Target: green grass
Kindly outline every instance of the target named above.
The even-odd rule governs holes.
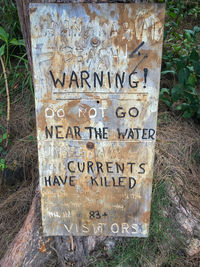
[[[117,243],[116,247],[109,256],[105,257],[104,253],[102,253],[101,257],[96,259],[96,264],[90,266],[99,266],[97,267],[110,266],[136,267],[143,266],[155,266],[155,262],[160,266],[181,266],[182,261],[184,258],[184,239],[174,222],[172,218],[168,218],[171,216],[165,216],[166,210],[170,205],[170,199],[167,192],[167,186],[164,180],[154,179],[152,202],[151,214],[150,233],[148,238],[124,238]]]

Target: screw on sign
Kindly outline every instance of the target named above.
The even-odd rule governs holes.
[[[91,40],[91,42],[92,46],[96,47],[100,44],[100,40],[96,37],[93,37]]]
[[[164,19],[164,6],[160,4],[122,4],[118,3],[86,4],[47,4],[32,3],[30,6],[31,34],[36,105],[37,130],[41,196],[43,229],[44,235],[72,235],[81,236],[92,235],[142,237],[148,236],[149,226],[154,154],[156,135],[156,125],[159,89]]]
[[[86,147],[89,149],[93,149],[94,147],[94,143],[92,142],[87,142]]]

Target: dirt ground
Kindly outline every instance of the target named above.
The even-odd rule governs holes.
[[[199,188],[200,182],[200,125],[194,121],[182,119],[180,115],[161,107],[158,118],[157,139],[155,163],[154,175],[166,180],[169,186],[169,193],[174,203],[174,207],[169,207],[170,217],[177,221],[182,229],[188,236],[188,250],[192,245],[191,240],[200,238],[199,224],[200,216],[199,208],[200,198]],[[6,158],[6,162],[8,166],[12,171],[20,169],[20,175],[24,177],[21,182],[16,176],[12,186],[7,185],[7,178],[9,181],[9,174],[4,179],[1,171],[0,204],[0,258],[3,256],[10,243],[23,224],[30,206],[38,180],[37,151],[35,128],[34,99],[28,90],[24,93],[26,97],[22,96],[20,101],[11,104],[10,137],[10,144]],[[196,264],[200,258],[197,245],[194,252],[189,251],[189,256]],[[6,122],[2,120],[0,123],[4,126]],[[29,104],[27,106],[27,96]]]

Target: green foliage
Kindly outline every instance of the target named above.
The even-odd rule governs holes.
[[[30,88],[31,92],[33,93],[32,79],[31,78],[27,57],[20,27],[20,25],[16,7],[16,4],[14,0],[6,1],[8,0],[0,0],[0,55],[4,57],[4,61],[8,78],[8,85],[10,92],[11,101],[16,102],[21,99],[26,88]],[[4,78],[1,71],[0,74],[0,94],[1,98],[0,109],[6,105],[6,91]]]
[[[5,163],[5,159],[4,157],[6,153],[6,152],[3,147],[3,143],[6,139],[7,138],[7,134],[5,131],[0,139],[0,151],[1,155],[0,162],[0,168],[3,172],[6,167],[7,167]]]
[[[19,22],[18,15],[16,7],[16,2],[13,0],[0,0],[0,14],[1,14],[0,18],[0,22],[1,26],[5,29],[6,32],[9,32],[10,38],[22,39],[22,35]]]
[[[163,66],[162,75],[173,81],[171,88],[162,88],[160,92],[160,98],[168,107],[175,106],[175,109],[181,111],[184,118],[188,118],[195,117],[200,119],[200,93],[199,89],[200,77],[200,72],[199,41],[200,28],[197,26],[192,26],[194,22],[187,25],[191,29],[181,29],[186,25],[184,23],[186,19],[190,19],[191,15],[197,18],[198,13],[200,16],[200,10],[198,2],[188,6],[184,1],[169,1],[167,7],[167,21],[165,25],[165,51],[163,57]]]
[[[15,38],[10,39],[12,38],[10,38],[9,33],[6,32],[4,28],[0,26],[0,40],[4,42],[3,43],[0,47],[0,56],[3,56],[5,54],[6,58],[5,66],[7,66],[8,61],[10,56],[9,51],[10,46],[24,46],[24,41],[22,40],[18,40]],[[5,52],[5,48],[6,48],[6,52]]]
[[[14,102],[19,101],[24,95],[24,91],[27,87],[32,89],[32,82],[27,59],[24,43],[22,36],[18,17],[17,13],[16,4],[13,0],[9,1],[5,0],[0,0],[0,55],[1,59],[0,68],[0,99],[1,97],[0,106],[0,116],[6,118],[7,99],[5,77],[2,71],[3,64],[6,71],[10,98],[11,102],[11,107]],[[0,125],[2,137],[0,139],[0,169],[3,171],[6,167],[5,161],[6,149],[4,143],[5,136],[7,136],[6,129],[1,125]]]

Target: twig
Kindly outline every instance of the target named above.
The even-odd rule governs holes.
[[[70,241],[71,251],[74,251],[75,249],[74,243],[73,236],[70,235],[69,238],[70,236]]]
[[[0,59],[3,71],[4,78],[5,82],[6,89],[7,99],[7,134],[6,143],[6,147],[8,146],[9,130],[10,114],[10,100],[9,91],[7,77],[6,71],[4,63],[2,56],[1,55]]]

